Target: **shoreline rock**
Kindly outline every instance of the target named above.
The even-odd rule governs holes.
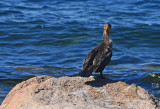
[[[90,108],[99,109],[153,109],[159,109],[160,107],[160,99],[155,97],[147,91],[139,86],[138,86],[134,84],[129,85],[125,83],[120,81],[118,82],[107,79],[103,79],[91,77],[87,78],[79,77],[61,77],[57,78],[49,76],[38,76],[22,82],[16,85],[9,93],[2,103],[0,107],[0,109],[92,109]]]

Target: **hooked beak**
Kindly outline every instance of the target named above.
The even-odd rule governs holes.
[[[110,30],[110,27],[106,26],[106,30]]]

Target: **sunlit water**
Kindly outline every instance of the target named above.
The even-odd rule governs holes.
[[[160,13],[159,0],[130,0],[126,2],[122,0],[114,0],[110,1],[106,0],[97,0],[93,1],[89,0],[83,0],[78,2],[73,0],[61,0],[61,2],[57,0],[52,1],[48,0],[1,0],[0,3],[0,103],[1,103],[9,91],[18,83],[35,76],[44,75],[48,75],[57,77],[64,76],[68,76],[76,73],[80,71],[84,59],[87,53],[95,46],[102,42],[103,25],[107,22],[110,22],[112,26],[112,30],[110,32],[110,36],[113,40],[114,45],[112,61],[104,71],[105,77],[114,80],[120,80],[130,84],[134,83],[141,86],[160,98]]]

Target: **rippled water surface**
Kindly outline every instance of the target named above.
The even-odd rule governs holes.
[[[84,57],[95,46],[102,42],[103,25],[107,22],[110,22],[112,26],[112,30],[110,32],[110,36],[113,40],[114,45],[112,61],[104,71],[105,77],[114,80],[120,80],[130,84],[134,82],[160,98],[160,13],[159,0],[130,0],[126,2],[122,0],[114,0],[110,1],[104,0],[93,0],[95,1],[87,0],[78,1],[70,0],[56,0],[52,1],[48,0],[1,0],[0,3],[0,104],[7,94],[17,83],[35,76],[44,75],[49,75],[58,77],[61,76],[66,76],[74,74],[80,71]]]

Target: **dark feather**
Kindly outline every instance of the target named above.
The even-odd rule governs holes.
[[[108,49],[106,44],[105,43],[101,43],[101,44],[97,46],[89,52],[89,54],[85,57],[82,68],[84,69],[82,70],[88,70],[90,73],[95,72],[99,72],[103,71],[106,65],[110,62],[112,54],[112,51],[109,49]]]

